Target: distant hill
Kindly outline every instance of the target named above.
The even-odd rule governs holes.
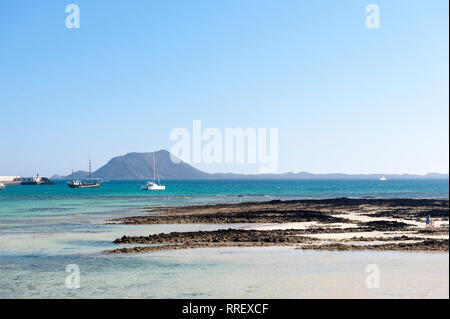
[[[201,171],[182,161],[175,163],[171,160],[172,155],[166,150],[154,151],[157,169],[161,179],[245,179],[249,178],[254,179],[370,179],[377,180],[384,176],[388,179],[448,179],[450,174],[430,173],[425,175],[403,174],[341,174],[337,173],[325,174],[314,174],[306,172],[295,173],[291,172],[280,174],[248,174],[218,173],[212,174]],[[125,155],[112,158],[109,162],[92,173],[93,178],[112,179],[153,179],[153,152],[148,153],[129,153]],[[76,171],[73,176],[78,179],[84,179],[89,176],[87,171]],[[55,175],[51,179],[72,179],[71,174],[64,176]]]
[[[153,168],[153,152],[147,153],[129,153],[125,155],[112,158],[109,162],[92,173],[93,178],[114,179],[152,179],[154,175]],[[210,174],[201,171],[181,161],[174,163],[171,158],[171,154],[165,150],[155,152],[156,169],[161,179],[200,179],[210,177]],[[82,171],[77,171],[74,177],[85,179],[89,173]],[[54,176],[53,179],[72,179],[71,175],[65,176]]]
[[[316,174],[305,172],[294,173],[289,171],[288,173],[276,174],[244,174],[222,173],[211,174],[212,178],[225,179],[247,178],[258,179],[334,179],[371,180],[379,180],[382,176],[389,180],[396,179],[449,179],[449,174],[429,173],[425,175],[407,174],[348,174],[338,173]]]
[[[129,153],[123,156],[116,157],[112,159],[105,165],[93,173],[93,176],[98,178],[119,179],[144,179],[153,178],[153,153]],[[161,179],[190,179],[207,178],[209,174],[201,171],[181,161],[178,163],[174,163],[171,158],[171,154],[165,150],[161,150],[154,153],[158,173]]]
[[[75,171],[73,174],[73,178],[78,179],[84,179],[88,177],[89,173],[90,172],[84,171],[78,170],[80,171]],[[72,179],[72,174],[70,174],[66,176],[56,175],[55,175],[50,178],[54,180],[61,179]]]

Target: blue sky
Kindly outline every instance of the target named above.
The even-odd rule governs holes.
[[[406,173],[449,172],[449,83],[448,2],[443,0],[423,1],[336,1],[262,0],[80,1],[18,1],[0,2],[0,175],[48,175],[68,173],[72,164],[78,169],[87,169],[87,157],[92,154],[95,169],[112,157],[135,151],[140,152],[171,148],[170,132],[177,127],[192,129],[192,120],[200,119],[204,127],[279,128],[279,172],[293,171],[361,173]],[[67,29],[65,6],[75,2],[80,8],[81,29]],[[365,27],[366,7],[371,2],[380,7],[380,29],[369,29]],[[213,165],[199,164],[199,168],[211,171],[255,172],[253,165]]]

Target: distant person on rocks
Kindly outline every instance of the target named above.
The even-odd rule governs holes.
[[[429,228],[427,227],[432,227],[433,223],[434,224],[431,219],[430,215],[429,214],[426,218],[426,227]]]

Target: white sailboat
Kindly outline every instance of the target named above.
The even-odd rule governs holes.
[[[0,190],[3,189],[7,188],[6,187],[5,184],[1,183],[0,184]]]
[[[161,185],[160,181],[159,174],[157,174],[155,157],[155,153],[153,151],[153,167],[154,177],[152,182],[150,181],[141,187],[141,190],[165,190],[165,186],[163,185]]]

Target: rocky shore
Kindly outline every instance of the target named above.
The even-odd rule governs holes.
[[[176,249],[199,248],[271,246],[292,246],[297,249],[336,250],[387,250],[410,251],[448,251],[449,243],[448,237],[449,201],[432,199],[356,199],[341,198],[337,199],[277,201],[178,207],[152,208],[144,210],[150,215],[114,219],[109,222],[115,223],[139,225],[146,224],[230,224],[239,224],[234,228],[210,231],[164,233],[146,236],[124,236],[113,242],[119,245],[134,246],[118,248],[105,253],[134,253]],[[431,216],[435,224],[435,228],[425,228],[425,216]]]
[[[325,250],[334,251],[364,250],[380,250],[403,251],[431,251],[444,252],[449,250],[449,239],[427,239],[422,241],[409,243],[392,243],[376,245],[350,245],[339,243],[316,245],[305,246],[298,248],[301,249]]]

